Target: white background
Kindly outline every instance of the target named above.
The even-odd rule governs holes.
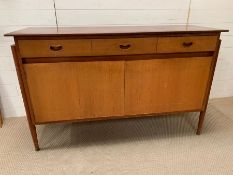
[[[233,96],[233,0],[175,0],[55,0],[57,10],[58,26],[89,26],[112,25],[155,25],[178,24],[187,24],[185,23],[214,27],[218,28],[229,29],[230,33],[223,33],[222,38],[223,40],[218,63],[211,92],[211,98],[226,97]],[[10,117],[25,116],[25,112],[11,52],[10,46],[13,42],[12,37],[3,37],[4,33],[30,26],[56,26],[53,0],[0,0],[0,91],[1,109],[5,117]],[[189,11],[191,16],[188,17]]]

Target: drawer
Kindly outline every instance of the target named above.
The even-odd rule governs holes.
[[[186,37],[159,37],[158,40],[157,52],[160,53],[170,53],[189,52],[194,52],[209,51],[213,51],[216,49],[216,45],[218,40],[218,36],[190,36]]]
[[[91,40],[85,39],[75,39],[73,40],[19,40],[18,43],[21,56],[22,57],[52,57],[71,56],[78,56],[91,55]]]
[[[156,50],[157,38],[121,38],[119,39],[93,39],[92,42],[92,54],[95,55],[119,55],[138,54],[149,54],[156,53]]]

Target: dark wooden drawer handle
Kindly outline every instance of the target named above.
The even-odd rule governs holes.
[[[183,42],[183,46],[185,47],[189,47],[193,45],[193,42]]]
[[[127,49],[131,47],[131,45],[129,44],[125,45],[120,45],[118,46],[122,49]]]
[[[64,48],[60,45],[52,45],[54,46],[50,46],[50,50],[55,51],[63,50],[61,49]]]

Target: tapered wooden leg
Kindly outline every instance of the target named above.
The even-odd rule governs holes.
[[[36,126],[34,125],[29,124],[30,130],[34,145],[36,151],[39,151],[40,150],[38,142],[37,134],[36,130]]]
[[[213,59],[211,67],[212,67],[210,73],[209,84],[208,82],[207,90],[204,103],[204,110],[200,112],[199,120],[198,125],[198,127],[196,133],[198,135],[202,134],[201,133],[201,131],[203,126],[204,118],[206,113],[209,97],[210,92],[213,78],[216,65],[218,56],[221,43],[221,41],[219,38],[218,44],[216,46],[215,52],[213,56]]]
[[[40,150],[37,137],[36,127],[34,123],[33,124],[32,116],[32,112],[30,111],[29,104],[29,100],[30,98],[28,96],[27,84],[25,79],[25,75],[23,75],[23,72],[22,59],[18,57],[18,55],[17,50],[15,45],[12,45],[11,47],[14,60],[17,74],[23,99],[26,112],[27,117],[30,130],[33,141],[35,148],[36,151],[38,151]]]
[[[201,133],[201,132],[203,125],[204,119],[206,111],[201,111],[199,117],[198,127],[196,133],[198,135],[202,134]]]
[[[2,127],[3,121],[1,113],[1,110],[0,112],[0,129]]]

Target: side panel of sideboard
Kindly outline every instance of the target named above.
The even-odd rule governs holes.
[[[20,56],[16,45],[12,45],[11,48],[15,65],[18,79],[22,95],[26,113],[26,116],[28,121],[29,127],[34,145],[36,151],[40,150],[38,141],[36,128],[34,120],[34,115],[33,110],[31,105],[31,101],[29,95],[27,83],[25,77],[25,73],[23,67],[22,60]],[[17,45],[17,42],[16,43]]]

